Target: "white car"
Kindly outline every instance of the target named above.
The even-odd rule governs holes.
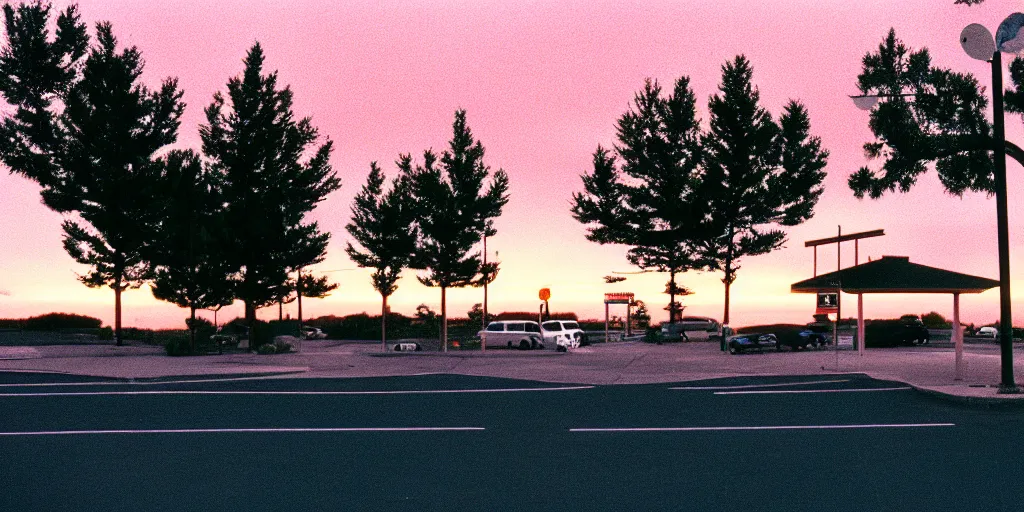
[[[980,327],[975,333],[975,337],[984,337],[994,339],[998,339],[998,329],[995,327]]]
[[[524,350],[544,347],[544,341],[538,322],[517,320],[508,321],[497,321],[489,323],[486,328],[478,333],[483,343],[488,347],[498,347],[517,348]]]
[[[301,333],[303,338],[309,340],[322,340],[327,338],[327,334],[320,329],[315,327],[307,326],[301,327]]]
[[[564,351],[571,348],[577,348],[586,341],[586,336],[577,321],[557,320],[547,321],[541,324],[542,334],[544,342],[556,347],[557,350]]]

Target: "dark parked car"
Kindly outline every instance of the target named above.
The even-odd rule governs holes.
[[[888,347],[902,345],[922,345],[930,343],[930,333],[920,320],[903,319],[899,320],[873,320],[865,326],[865,344],[869,347]]]
[[[831,328],[828,324],[815,323],[807,325],[806,329],[799,332],[799,348],[821,348],[832,343]]]
[[[728,349],[730,354],[739,354],[751,350],[757,350],[762,351],[766,348],[770,348],[781,349],[775,334],[766,333],[749,333],[732,336],[728,340]]]

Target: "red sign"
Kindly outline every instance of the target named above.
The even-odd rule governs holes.
[[[839,300],[838,293],[834,292],[819,292],[817,295],[817,301],[816,314],[821,314],[838,313],[838,304]]]
[[[545,301],[549,300],[550,299],[551,293],[549,288],[543,288],[539,290],[539,299]]]
[[[630,292],[625,293],[606,293],[604,301],[607,304],[629,304],[633,302],[634,294]]]

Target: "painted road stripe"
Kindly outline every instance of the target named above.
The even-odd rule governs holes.
[[[519,388],[476,389],[458,390],[403,390],[381,391],[218,391],[196,390],[170,390],[134,391],[73,392],[31,393],[1,393],[0,397],[31,397],[72,396],[106,396],[129,395],[391,395],[416,394],[488,393],[553,391],[592,389],[595,386],[573,386],[569,387]]]
[[[570,429],[570,432],[682,432],[709,431],[739,431],[762,430],[820,430],[843,429],[872,429],[905,428],[954,427],[955,423],[919,423],[915,424],[883,424],[839,425],[803,425],[781,426],[734,426],[712,427],[675,427],[653,428],[582,428]]]
[[[124,381],[69,382],[65,383],[29,383],[7,384],[0,384],[0,388],[11,387],[51,387],[74,386],[131,386],[180,384],[225,382],[259,380],[264,380],[275,377],[286,377],[300,372],[295,372],[242,377],[197,379],[189,380],[157,381],[136,381],[132,380]],[[6,372],[8,370],[2,370],[0,373]]]
[[[812,393],[834,393],[857,392],[879,392],[886,391],[909,390],[914,388],[908,386],[906,387],[872,388],[854,389],[841,389],[819,390],[776,390],[754,391],[722,391],[713,393],[716,395],[731,395],[754,394],[789,394]]]
[[[484,427],[365,427],[363,428],[231,428],[209,429],[157,429],[135,430],[80,430],[68,431],[0,432],[0,436],[36,436],[59,435],[98,435],[121,434],[168,434],[191,433],[306,433],[329,432],[397,432],[420,431],[484,431]]]
[[[840,380],[825,380],[783,383],[763,384],[740,385],[732,386],[713,386],[691,387],[673,387],[667,388],[673,390],[718,390],[739,389],[756,388],[783,387],[805,385],[831,383],[836,383],[849,382],[849,379],[844,379]]]

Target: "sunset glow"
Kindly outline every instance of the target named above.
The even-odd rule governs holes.
[[[380,295],[370,286],[369,271],[357,269],[344,252],[352,200],[366,179],[372,160],[394,177],[399,154],[445,149],[455,109],[465,108],[469,125],[486,149],[485,163],[509,174],[511,199],[488,242],[489,258],[502,261],[498,278],[489,288],[489,311],[537,311],[537,289],[551,288],[551,312],[574,312],[581,318],[604,317],[604,292],[630,291],[649,306],[655,321],[667,320],[664,274],[625,275],[627,281],[606,285],[601,276],[639,270],[627,264],[624,247],[600,246],[585,239],[586,229],[569,215],[571,193],[582,189],[580,175],[590,171],[594,148],[614,145],[615,124],[649,76],[667,87],[679,76],[690,76],[703,123],[707,123],[707,97],[716,93],[723,63],[741,53],[751,60],[762,104],[777,118],[788,98],[802,100],[811,115],[811,131],[830,153],[824,193],[811,220],[788,231],[787,247],[772,254],[743,259],[731,296],[733,325],[811,321],[815,297],[790,293],[789,285],[813,275],[813,251],[803,241],[851,232],[884,229],[887,235],[859,242],[859,261],[890,255],[908,255],[912,262],[997,279],[995,200],[977,192],[951,198],[930,170],[908,194],[890,194],[879,200],[855,199],[845,180],[866,162],[861,145],[871,139],[867,115],[850,102],[864,53],[875,50],[891,26],[910,48],[928,47],[935,65],[973,74],[990,90],[989,67],[965,55],[956,37],[967,23],[980,23],[993,28],[1021,2],[992,0],[971,8],[933,0],[750,0],[618,2],[602,1],[429,1],[341,2],[324,0],[139,2],[131,0],[78,1],[85,22],[110,21],[122,45],[137,45],[147,64],[142,80],[153,87],[166,76],[178,76],[187,106],[176,147],[199,149],[198,127],[214,93],[240,72],[245,51],[258,40],[267,54],[266,66],[294,91],[296,115],[309,115],[321,134],[335,142],[332,164],[343,184],[311,215],[332,236],[326,260],[311,271],[341,284],[329,298],[304,301],[304,317],[380,311]],[[75,278],[83,270],[62,249],[59,215],[42,205],[37,185],[4,169],[0,171],[0,318],[15,318],[57,311],[85,314],[113,322],[113,291],[87,288]],[[1011,159],[1008,174],[1012,285],[1015,323],[1024,323],[1024,173]],[[146,287],[123,294],[126,326],[159,328],[182,327],[187,311],[156,300]],[[945,295],[891,295],[864,298],[867,318],[936,311],[951,317],[952,298]],[[697,293],[682,300],[688,314],[722,318],[723,290],[720,273],[686,273],[677,280]],[[440,311],[440,289],[423,287],[408,270],[389,302],[393,311],[411,315],[419,303]],[[998,318],[998,290],[961,298],[962,318],[965,323],[990,323]],[[484,296],[480,288],[449,290],[448,315],[461,317]],[[818,247],[818,273],[836,270],[836,247]],[[1024,145],[1021,116],[1007,114],[1007,139]],[[240,302],[219,312],[221,321],[243,315]],[[854,264],[853,243],[842,244],[842,266]],[[845,296],[844,316],[855,316],[854,296]],[[275,307],[260,310],[260,318],[277,318]],[[295,317],[295,303],[284,308]]]

